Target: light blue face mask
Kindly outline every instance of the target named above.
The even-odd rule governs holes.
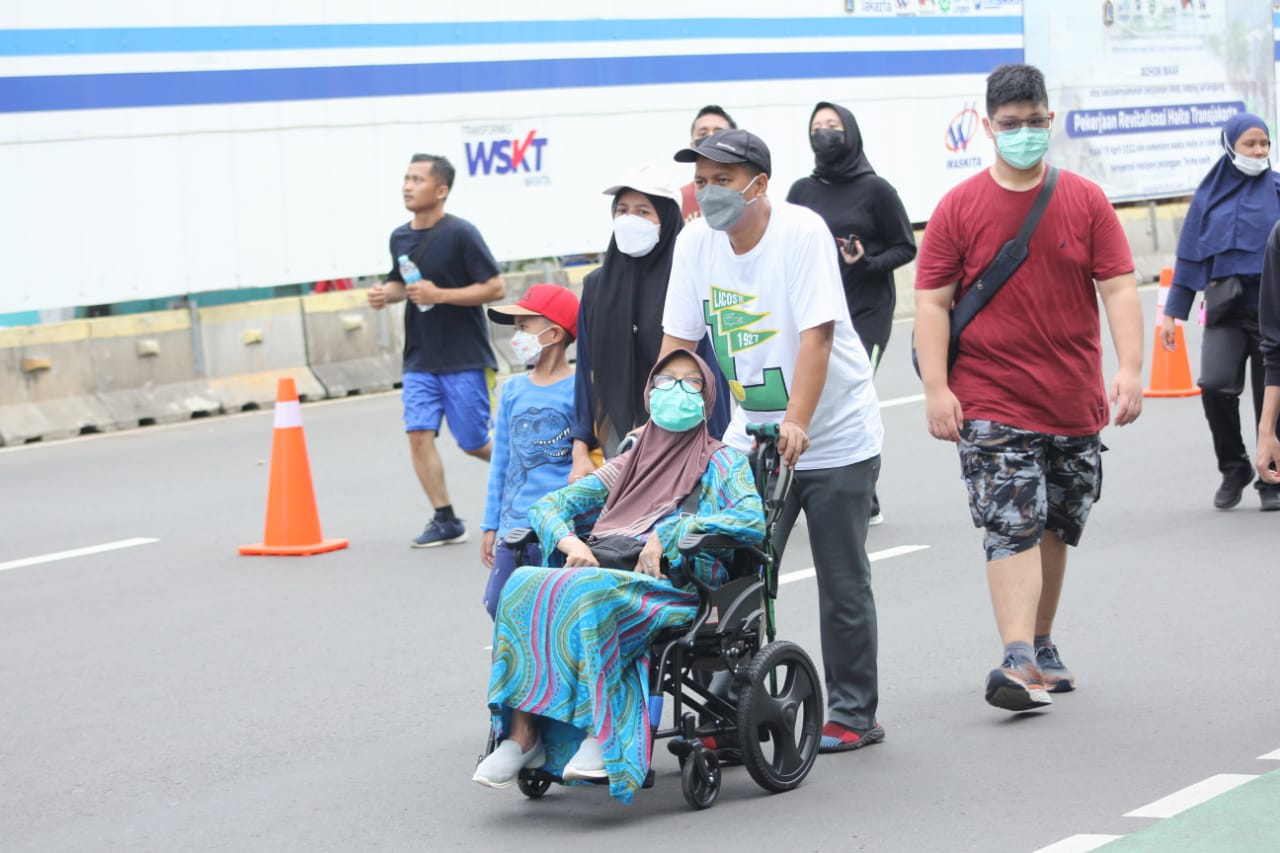
[[[695,427],[705,419],[705,407],[702,395],[687,390],[678,382],[667,388],[652,388],[649,393],[650,415],[655,425],[670,432],[684,432]]]
[[[759,175],[758,173],[741,192],[732,188],[709,184],[697,191],[696,198],[704,219],[709,227],[723,231],[732,228],[740,218],[748,205],[759,199],[745,201],[744,194],[755,182]]]
[[[1022,127],[1017,130],[1000,132],[995,135],[997,149],[1002,159],[1011,166],[1017,169],[1030,169],[1040,162],[1048,150],[1051,130],[1026,127]]]

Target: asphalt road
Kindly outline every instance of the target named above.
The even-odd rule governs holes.
[[[303,415],[325,534],[351,538],[351,549],[312,558],[239,558],[235,546],[261,539],[272,414],[254,413],[0,452],[0,851],[263,851],[681,849],[941,851],[1031,851],[1079,833],[1128,834],[1157,821],[1123,814],[1217,773],[1261,774],[1280,765],[1257,757],[1280,748],[1280,682],[1274,676],[1280,581],[1274,556],[1280,513],[1262,514],[1252,493],[1231,513],[1211,509],[1217,477],[1198,400],[1150,400],[1138,425],[1106,431],[1106,486],[1081,548],[1072,554],[1056,639],[1081,686],[1043,713],[1012,716],[984,704],[981,684],[1001,652],[987,601],[979,532],[971,528],[953,447],[928,438],[906,352],[910,325],[899,325],[878,381],[887,432],[881,495],[887,522],[870,533],[870,550],[928,546],[873,565],[880,623],[881,719],[887,742],[860,752],[822,757],[799,790],[768,796],[740,769],[727,770],[719,803],[696,813],[683,803],[675,760],[659,748],[657,786],[621,807],[599,790],[555,789],[538,802],[468,782],[484,734],[490,624],[479,602],[485,578],[475,543],[421,552],[407,547],[427,516],[409,465],[395,394],[304,406]],[[782,635],[818,654],[815,584],[804,579],[784,585],[777,614]],[[486,468],[443,442],[454,503],[473,525],[482,511]],[[17,567],[17,560],[139,537],[157,542]],[[811,566],[804,536],[796,535],[784,572]]]

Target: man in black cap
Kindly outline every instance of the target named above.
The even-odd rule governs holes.
[[[744,129],[727,129],[675,154],[677,162],[695,162],[695,186],[703,216],[687,225],[677,239],[664,313],[664,350],[694,346],[709,329],[720,366],[739,405],[724,440],[744,452],[751,449],[746,423],[779,423],[782,460],[795,470],[794,484],[773,539],[780,555],[801,508],[805,512],[819,589],[822,648],[829,709],[820,746],[822,752],[846,751],[881,741],[885,735],[875,718],[878,701],[876,615],[865,545],[873,491],[880,467],[882,428],[869,360],[851,324],[831,233],[820,216],[807,208],[767,198],[772,158],[763,140]]]
[[[690,147],[696,147],[706,138],[723,129],[737,128],[737,125],[728,113],[719,105],[709,104],[699,110],[690,128]],[[686,223],[701,215],[696,199],[696,185],[692,181],[681,188],[681,212]]]

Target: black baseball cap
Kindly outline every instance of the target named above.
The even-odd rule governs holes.
[[[748,163],[758,168],[771,178],[771,156],[768,147],[758,136],[744,129],[731,128],[722,130],[701,139],[696,147],[692,146],[679,150],[674,156],[675,161],[687,163],[696,162],[699,157],[704,157],[720,163]]]

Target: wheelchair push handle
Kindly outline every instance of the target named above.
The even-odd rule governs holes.
[[[780,433],[780,424],[748,424],[745,431],[758,442],[753,466],[756,485],[764,504],[767,525],[771,526],[780,513],[791,486],[793,475],[792,470],[783,464],[777,444]]]
[[[749,435],[762,443],[766,441],[776,441],[780,435],[780,424],[773,423],[765,424],[757,424],[751,423],[746,426],[746,430]]]

